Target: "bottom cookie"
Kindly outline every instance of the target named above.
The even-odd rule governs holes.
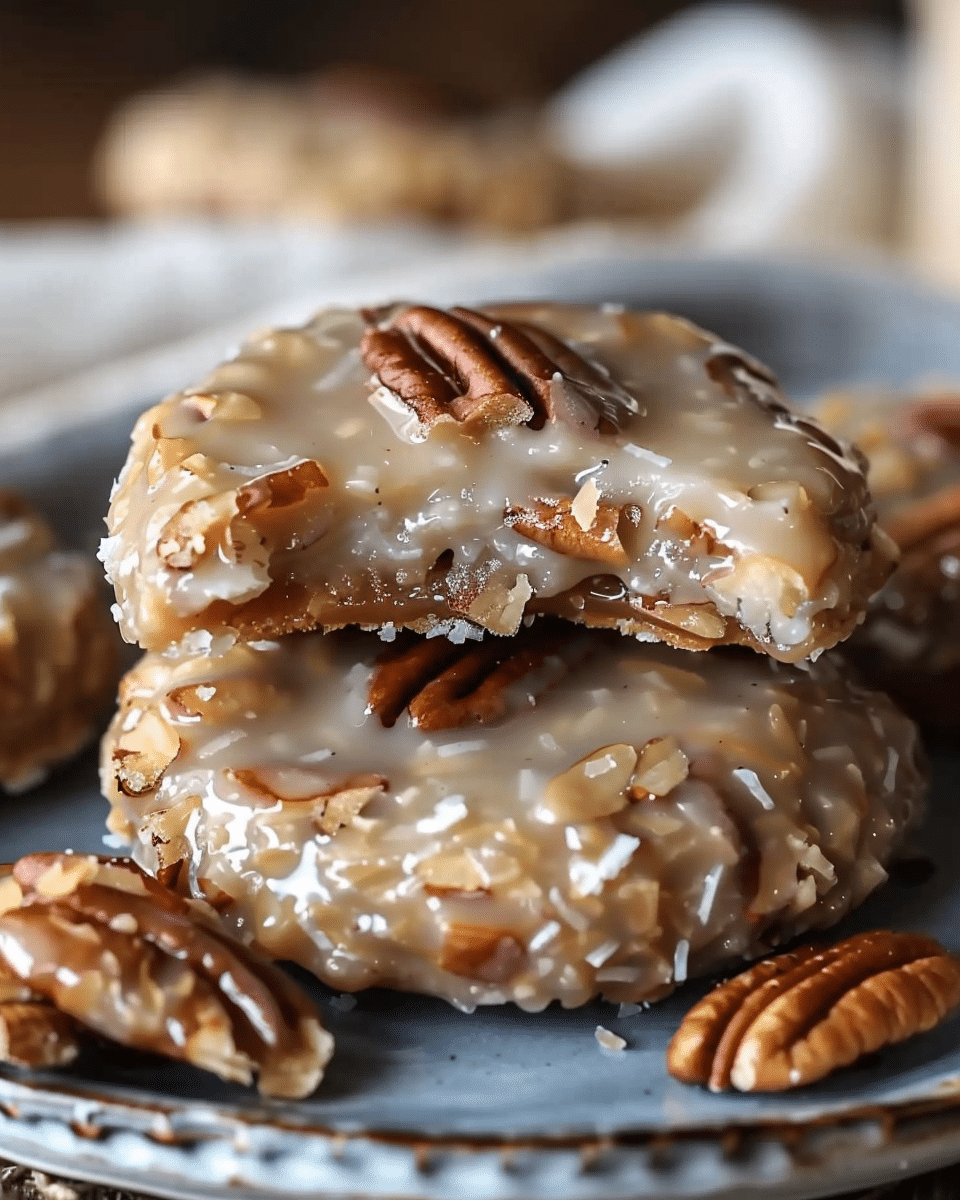
[[[886,698],[851,683],[841,660],[828,656],[801,670],[748,652],[688,653],[543,619],[516,637],[464,644],[402,636],[389,646],[370,634],[311,635],[217,649],[201,657],[148,656],[123,680],[119,712],[103,744],[102,776],[113,831],[130,839],[137,862],[186,894],[206,897],[237,930],[272,956],[299,962],[337,989],[382,985],[440,995],[462,1008],[511,1000],[534,1012],[554,1000],[573,1007],[597,995],[628,1003],[660,998],[689,976],[740,962],[803,932],[835,923],[886,878],[885,863],[920,810],[925,783],[914,726]]]

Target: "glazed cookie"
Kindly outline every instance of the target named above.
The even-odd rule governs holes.
[[[924,785],[914,726],[884,698],[858,688],[832,655],[802,670],[741,650],[694,654],[549,619],[533,623],[514,638],[462,644],[403,633],[386,649],[374,635],[351,631],[240,645],[194,657],[149,655],[124,679],[119,712],[103,744],[102,777],[113,832],[129,839],[139,864],[184,894],[207,898],[229,923],[275,958],[296,960],[339,989],[383,985],[435,994],[463,1007],[509,1001],[534,1011],[555,1000],[572,1007],[599,995],[630,1003],[662,997],[686,977],[740,962],[794,936],[836,922],[887,877],[884,865],[921,807]]]
[[[525,613],[546,613],[692,649],[739,642],[788,662],[814,655],[848,636],[891,569],[895,550],[875,522],[861,459],[804,416],[787,412],[772,376],[760,364],[676,316],[545,304],[445,310],[402,305],[376,311],[326,310],[302,328],[265,332],[200,383],[143,414],[113,497],[102,556],[116,591],[124,637],[157,651],[193,632],[250,639],[351,624],[465,637],[516,632]]]
[[[822,421],[845,437],[856,440],[869,459],[869,481],[883,526],[903,552],[900,566],[872,606],[864,623],[846,648],[873,682],[891,692],[912,715],[930,725],[960,729],[960,396],[945,391],[908,396],[879,393],[835,393],[821,399],[815,407]]]
[[[117,639],[99,593],[93,562],[78,554],[57,550],[49,526],[15,494],[0,490],[0,786],[15,792],[39,782],[52,765],[72,755],[94,736],[98,719],[112,698],[117,676]]]

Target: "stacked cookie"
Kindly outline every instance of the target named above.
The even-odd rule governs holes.
[[[139,864],[185,894],[206,897],[244,936],[275,957],[296,960],[341,989],[381,984],[442,995],[462,1007],[513,1000],[526,1009],[579,1004],[598,994],[630,1003],[659,997],[683,980],[837,920],[885,878],[884,864],[918,811],[924,786],[913,725],[884,697],[861,689],[827,651],[851,633],[892,568],[896,549],[876,524],[860,456],[785,405],[769,372],[749,357],[674,316],[546,304],[440,309],[417,305],[323,312],[302,328],[264,333],[201,382],[144,414],[112,500],[103,552],[124,634],[149,652],[121,685],[120,709],[104,744],[102,775],[113,831],[129,839]]]

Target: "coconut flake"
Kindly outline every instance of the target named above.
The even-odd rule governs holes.
[[[592,527],[596,519],[601,494],[593,478],[589,477],[582,485],[571,503],[570,511],[579,526],[584,532],[588,532]]]
[[[737,768],[732,773],[734,777],[740,781],[761,805],[765,810],[770,811],[775,808],[775,803],[760,781],[756,772],[748,768]]]
[[[673,463],[671,458],[662,456],[644,447],[631,443],[624,443],[622,449],[636,458],[645,460],[650,462],[654,465],[663,468],[670,466]]]
[[[620,1053],[624,1051],[627,1045],[626,1040],[599,1024],[595,1030],[595,1038],[600,1047],[604,1050],[609,1052]]]
[[[528,943],[528,950],[534,952],[540,950],[546,945],[561,931],[561,927],[559,923],[555,921],[550,921],[539,930]]]
[[[714,903],[720,880],[724,870],[723,863],[714,865],[704,879],[704,888],[698,910],[698,918],[701,924],[705,926],[709,919]]]
[[[616,951],[619,947],[620,943],[615,940],[610,940],[603,943],[595,948],[585,956],[585,961],[594,968],[600,968]]]

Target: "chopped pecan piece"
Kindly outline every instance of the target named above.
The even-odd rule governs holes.
[[[227,771],[229,775],[249,790],[265,798],[272,804],[278,802],[312,805],[312,819],[319,832],[330,835],[351,822],[373,798],[383,792],[388,785],[386,778],[375,774],[357,774],[335,783],[300,769],[289,768],[288,773],[296,776],[297,787],[284,787],[283,768],[259,768]]]
[[[634,747],[624,744],[615,744],[598,748],[549,781],[545,788],[543,801],[538,812],[542,818],[560,823],[585,822],[609,815],[626,807],[628,800],[627,788],[637,763],[637,753]]]
[[[808,947],[761,962],[714,990],[688,1012],[670,1043],[666,1057],[670,1074],[685,1082],[707,1084],[711,1090],[776,1091],[809,1084],[873,1051],[934,1027],[960,1000],[960,964],[933,939],[920,935],[879,931],[852,937],[827,949]]]
[[[369,706],[385,727],[392,727],[405,709],[420,728],[429,731],[494,720],[503,715],[507,706],[507,687],[533,670],[577,635],[573,628],[559,621],[539,621],[510,639],[490,638],[480,643],[456,645],[443,638],[405,639],[398,649],[386,655],[375,670],[369,685]]]
[[[34,854],[18,860],[12,871],[23,898],[6,894],[6,909],[0,917],[0,962],[68,1017],[112,1040],[189,1062],[235,1082],[248,1083],[258,1074],[260,1091],[270,1096],[303,1097],[315,1089],[333,1046],[321,1024],[317,1009],[295,983],[277,967],[227,933],[207,906],[183,899],[128,861],[62,854]]]
[[[576,508],[578,497],[555,500],[539,499],[527,507],[517,506],[507,509],[504,515],[504,523],[528,539],[568,557],[602,562],[621,567],[628,565],[629,559],[618,533],[621,507],[600,500],[585,510],[582,505]]]
[[[697,639],[716,642],[723,638],[726,631],[726,622],[711,602],[705,603],[675,604],[657,604],[645,610],[655,621],[685,631]]]
[[[241,513],[253,513],[265,510],[276,510],[288,508],[302,503],[313,494],[327,487],[329,483],[328,479],[320,464],[313,460],[305,459],[291,467],[269,473],[243,486],[237,491],[238,509]]]
[[[396,394],[414,413],[426,432],[440,421],[457,421],[469,425],[496,427],[526,424],[538,429],[554,416],[553,382],[556,377],[571,379],[574,383],[591,385],[591,399],[602,399],[602,389],[612,385],[570,347],[537,327],[490,317],[484,313],[457,306],[448,311],[419,305],[400,310],[385,327],[377,325],[367,330],[361,343],[361,358],[379,384]],[[592,404],[592,427],[599,428],[604,418],[601,403]],[[368,313],[368,320],[377,321],[382,313]]]
[[[495,983],[506,982],[519,971],[525,959],[525,952],[520,942],[510,931],[488,925],[455,922],[448,926],[439,964],[441,968],[459,976]]]
[[[637,757],[636,767],[631,781],[630,794],[632,799],[642,799],[650,796],[664,797],[689,776],[689,761],[674,737],[670,735],[652,739],[643,746]]]
[[[117,783],[121,791],[128,796],[140,796],[156,789],[162,780],[164,772],[180,751],[180,738],[160,713],[151,708],[141,712],[133,727],[122,731],[112,755]]]
[[[261,538],[270,533],[275,540],[291,539],[300,543],[315,535],[314,528],[322,518],[323,497],[329,481],[319,462],[306,459],[290,467],[269,472],[237,488],[211,497],[186,501],[165,523],[157,538],[157,553],[164,565],[172,570],[192,570],[203,560],[218,552],[232,562],[252,558],[256,547],[246,546],[253,529]]]

